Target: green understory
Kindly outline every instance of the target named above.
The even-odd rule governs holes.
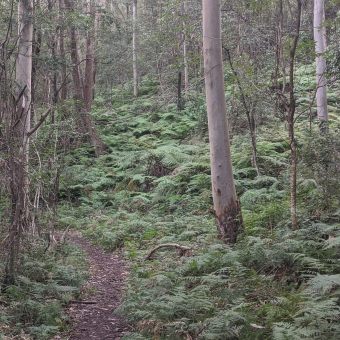
[[[41,239],[30,244],[24,246],[24,254],[19,261],[23,264],[20,268],[20,272],[15,285],[7,286],[0,296],[0,339],[49,339],[58,332],[66,331],[69,327],[67,318],[64,309],[68,302],[79,295],[81,286],[86,280],[86,265],[83,254],[76,248],[67,244],[57,246],[54,250],[46,251],[47,242]],[[1,275],[4,268],[1,264],[0,271]]]
[[[289,145],[284,123],[274,117],[258,128],[258,160],[261,176],[251,166],[250,139],[245,129],[237,133],[232,131],[232,156],[237,190],[241,201],[245,230],[235,247],[226,246],[218,240],[212,209],[210,185],[209,149],[207,141],[204,102],[200,95],[187,96],[185,110],[178,112],[174,105],[165,105],[157,102],[157,84],[145,79],[138,99],[132,99],[128,88],[114,91],[111,98],[97,97],[94,115],[104,141],[109,147],[109,153],[96,160],[90,147],[77,148],[68,158],[68,166],[63,174],[59,212],[61,228],[71,227],[80,230],[86,237],[110,250],[122,248],[131,268],[125,300],[119,311],[131,322],[135,331],[125,339],[338,339],[340,314],[339,301],[340,292],[339,259],[339,175],[336,169],[339,123],[338,92],[330,94],[332,106],[336,112],[331,116],[330,133],[327,137],[319,136],[317,125],[314,121],[310,132],[308,118],[300,118],[296,123],[299,154],[298,198],[299,230],[291,231],[289,216]],[[153,260],[145,261],[145,256],[154,247],[163,243],[175,243],[191,247],[191,251],[183,256],[172,249],[159,250]],[[304,101],[306,86],[302,80],[299,84],[299,110],[303,111],[308,103]],[[297,72],[305,84],[311,83],[311,73],[303,69]]]
[[[236,187],[240,198],[245,229],[235,246],[226,246],[217,237],[217,230],[212,210],[209,155],[205,106],[202,94],[190,93],[185,97],[185,110],[177,111],[175,104],[166,104],[159,99],[157,82],[144,78],[138,99],[132,98],[129,86],[113,90],[110,95],[97,95],[93,116],[101,136],[108,147],[108,153],[96,159],[93,150],[89,145],[72,146],[71,152],[58,154],[61,172],[57,226],[60,230],[71,229],[79,230],[90,240],[111,251],[122,249],[131,269],[123,304],[116,312],[122,315],[131,323],[133,330],[125,339],[337,339],[339,332],[340,306],[339,246],[340,242],[339,177],[339,93],[335,86],[329,90],[330,133],[320,137],[317,122],[302,114],[296,122],[298,153],[298,206],[299,230],[292,231],[290,227],[289,204],[289,144],[284,122],[266,109],[259,113],[257,137],[259,177],[251,164],[251,147],[244,116],[231,117],[232,157]],[[37,242],[24,241],[20,272],[16,285],[10,286],[0,295],[0,338],[20,336],[26,339],[51,339],[55,334],[64,332],[69,326],[64,310],[67,302],[77,297],[81,286],[86,278],[86,264],[82,253],[70,245],[60,245],[52,251],[46,251],[47,241],[41,239]],[[305,112],[309,105],[308,86],[313,82],[313,68],[303,67],[298,70],[298,112]],[[38,141],[44,160],[53,154],[54,141],[49,126],[41,128]],[[174,249],[160,249],[150,261],[144,258],[156,245],[174,243],[192,248],[183,255]],[[69,135],[76,141],[78,136],[72,131],[74,122],[71,118],[52,132],[62,139]],[[43,169],[32,174],[32,187],[41,180],[49,184],[55,169]],[[47,212],[39,217],[38,223],[42,230],[47,230],[51,218]],[[59,106],[57,115],[71,115],[72,102]],[[0,197],[1,214],[5,212],[6,197]],[[232,87],[227,87],[227,99],[231,96]],[[0,277],[4,270],[4,264],[0,264]]]

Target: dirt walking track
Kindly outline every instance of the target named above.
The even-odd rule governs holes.
[[[83,288],[84,293],[79,301],[73,301],[67,309],[67,313],[71,320],[71,330],[66,339],[75,340],[115,340],[121,339],[124,334],[128,333],[129,329],[127,323],[120,317],[114,314],[114,310],[121,304],[124,283],[127,276],[126,267],[122,258],[119,254],[106,252],[98,246],[92,244],[80,235],[72,233],[68,236],[68,240],[82,249],[85,253],[89,266],[89,278],[86,284]],[[58,339],[65,339],[64,337]]]

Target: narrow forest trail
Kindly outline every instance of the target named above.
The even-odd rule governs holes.
[[[101,340],[108,339],[112,340],[121,338],[128,330],[128,326],[125,320],[114,314],[114,310],[120,305],[122,298],[124,283],[127,276],[126,266],[123,259],[119,254],[106,252],[98,246],[92,244],[79,234],[71,233],[68,238],[70,242],[78,246],[85,252],[89,265],[89,277],[87,282],[82,289],[84,293],[81,301],[76,301],[68,307],[67,312],[71,320],[72,326],[68,338],[72,340],[83,340],[96,339]]]

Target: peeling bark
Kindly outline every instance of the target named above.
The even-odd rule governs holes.
[[[238,234],[242,231],[243,226],[243,222],[242,218],[240,205],[239,200],[232,200],[225,208],[225,209],[219,216],[216,212],[216,217],[218,224],[218,231],[221,238],[227,243],[233,244],[236,243]]]

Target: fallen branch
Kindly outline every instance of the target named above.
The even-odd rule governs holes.
[[[187,252],[191,250],[192,248],[186,246],[182,246],[178,244],[170,243],[165,243],[167,244],[162,244],[157,246],[151,250],[145,258],[145,260],[150,260],[157,250],[164,248],[174,248],[180,250],[180,256],[182,256]]]

